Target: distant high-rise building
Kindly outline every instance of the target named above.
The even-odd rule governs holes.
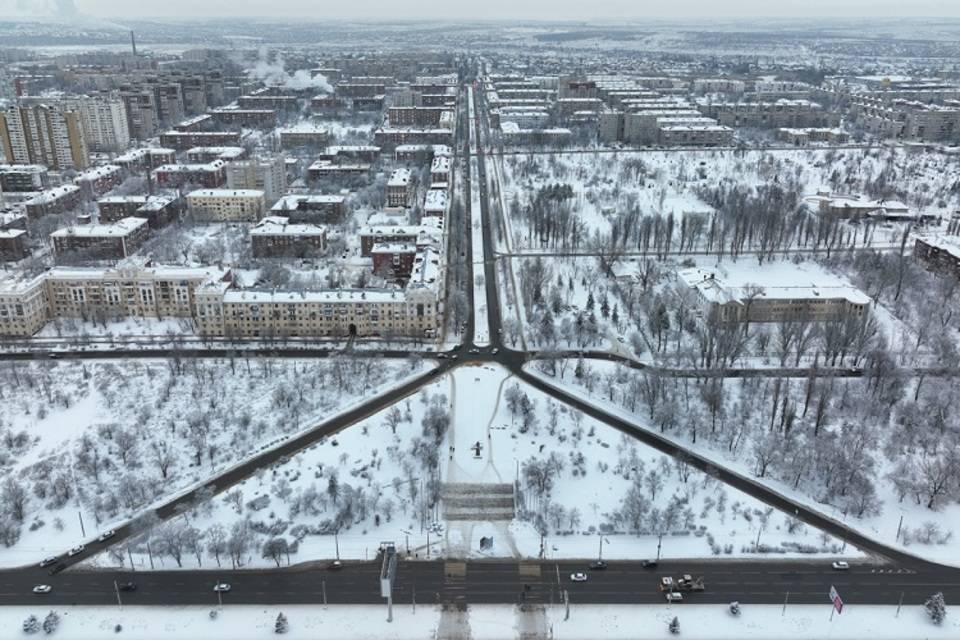
[[[89,163],[88,148],[80,114],[63,107],[41,104],[28,106],[21,105],[10,107],[0,113],[0,146],[8,162],[15,164],[41,164],[56,170],[85,169]]]
[[[126,109],[123,100],[118,96],[106,96],[70,99],[63,102],[66,109],[79,112],[88,145],[93,151],[120,151],[126,149],[130,143],[130,132]]]
[[[251,159],[229,162],[226,169],[227,187],[231,189],[250,189],[263,191],[267,206],[271,205],[283,195],[286,189],[286,175],[285,156],[281,154],[262,154]]]

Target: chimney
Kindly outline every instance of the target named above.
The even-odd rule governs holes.
[[[133,29],[132,31],[131,29],[130,34],[132,49],[132,53],[135,58],[137,55],[136,44],[135,39],[135,35]]]
[[[24,90],[23,79],[17,76],[14,80],[14,90],[16,98],[21,98],[25,94]]]

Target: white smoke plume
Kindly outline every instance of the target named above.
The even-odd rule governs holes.
[[[308,70],[300,69],[291,74],[286,72],[283,58],[278,52],[274,61],[270,62],[266,48],[261,48],[257,62],[253,68],[248,71],[248,76],[252,79],[258,80],[269,86],[277,86],[294,90],[316,89],[321,92],[332,93],[334,89],[323,75],[312,76]]]

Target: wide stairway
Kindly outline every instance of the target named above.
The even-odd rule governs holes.
[[[515,516],[515,507],[514,486],[510,484],[462,483],[444,483],[441,488],[441,496],[444,518],[449,521],[489,521],[512,520]]]

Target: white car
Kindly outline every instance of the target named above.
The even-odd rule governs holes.
[[[669,603],[678,602],[683,602],[683,594],[676,592],[670,592],[665,594],[666,601]]]
[[[225,593],[231,591],[231,585],[227,583],[217,583],[213,588],[213,592]]]
[[[38,594],[46,594],[52,592],[52,587],[49,585],[37,585],[32,589],[33,593]]]
[[[577,572],[570,575],[570,580],[573,582],[587,582],[588,578],[587,574],[582,572]]]
[[[832,564],[832,568],[835,570],[848,570],[850,567],[849,563],[845,561],[834,561]]]
[[[99,542],[103,542],[115,536],[116,534],[115,530],[108,530],[99,536],[97,539]]]
[[[81,553],[85,550],[85,545],[79,545],[70,549],[68,552],[68,556],[73,556],[77,555]]]

